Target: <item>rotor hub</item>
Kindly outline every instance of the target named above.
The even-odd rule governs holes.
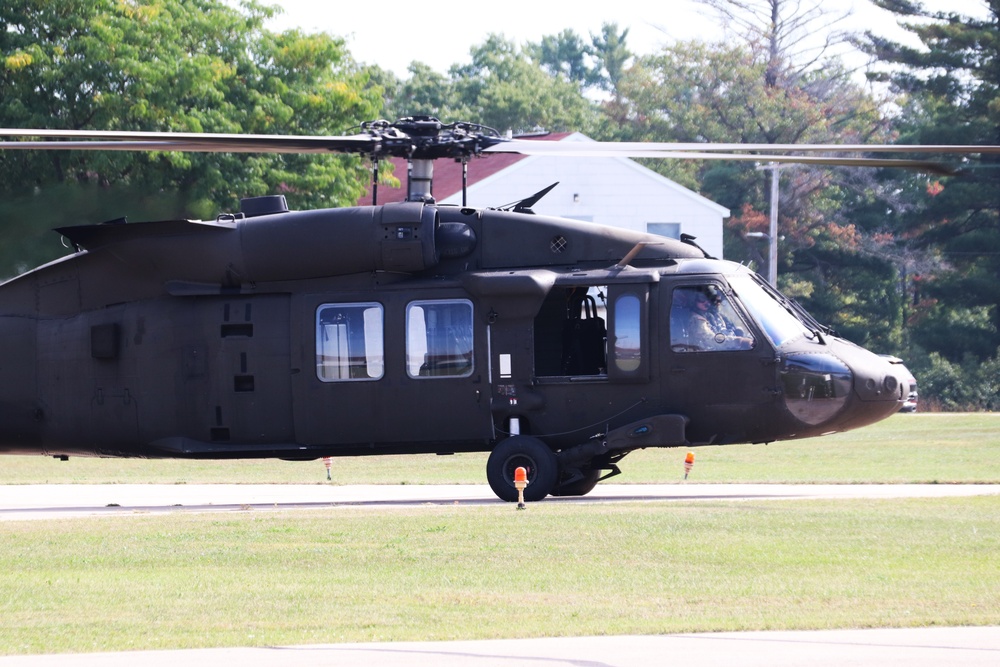
[[[446,124],[432,116],[411,116],[392,122],[384,120],[365,122],[360,128],[376,140],[371,151],[372,157],[397,157],[413,160],[446,158],[465,159],[478,155],[486,148],[500,143],[503,139],[497,130],[480,124],[461,122]]]

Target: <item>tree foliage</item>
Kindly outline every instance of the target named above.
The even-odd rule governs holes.
[[[968,354],[953,362],[938,352],[912,355],[914,360],[910,367],[918,379],[922,403],[928,410],[959,411],[1000,411],[1000,348],[993,355],[985,359]]]
[[[696,142],[775,143],[862,143],[883,138],[888,129],[878,100],[865,91],[835,59],[821,69],[798,72],[792,77],[779,76],[775,84],[770,83],[774,64],[769,44],[682,42],[665,47],[660,53],[639,58],[618,86],[623,97],[608,134],[617,139]],[[849,335],[865,332],[859,341],[886,345],[891,338],[888,325],[866,330],[855,323],[866,318],[901,319],[901,299],[888,297],[895,284],[892,274],[880,268],[869,275],[886,276],[887,286],[850,280],[878,262],[879,251],[869,241],[874,230],[861,229],[846,213],[849,202],[862,200],[872,175],[844,169],[784,167],[780,168],[779,243],[779,282],[823,319]],[[771,173],[755,169],[753,164],[712,161],[701,163],[669,162],[648,165],[729,208],[733,213],[726,225],[726,258],[753,262],[764,271],[762,243],[746,236],[747,232],[767,232]],[[841,282],[867,291],[860,299],[829,288]],[[790,66],[779,68],[779,72],[794,71]]]
[[[12,127],[177,131],[240,133],[338,134],[360,121],[377,115],[381,91],[366,87],[364,76],[347,55],[341,40],[323,34],[307,35],[295,30],[276,35],[262,27],[274,10],[249,0],[237,10],[222,0],[6,0],[0,11],[0,124]],[[350,202],[358,195],[357,160],[332,157],[238,154],[8,152],[0,155],[0,189],[10,190],[67,182],[175,193],[180,213],[213,214],[217,207],[233,208],[240,197],[283,191],[303,206]]]
[[[468,120],[516,134],[541,129],[552,131],[585,130],[593,121],[595,110],[583,95],[578,81],[571,80],[561,72],[547,72],[531,58],[532,47],[522,47],[499,35],[490,35],[483,44],[475,47],[470,51],[470,62],[453,66],[447,75],[438,74],[426,65],[417,61],[410,64],[408,79],[399,82],[393,105],[394,116],[431,115],[446,121]]]
[[[592,85],[596,78],[596,73],[590,63],[593,53],[592,49],[574,30],[566,29],[559,34],[544,36],[538,44],[527,44],[527,49],[533,60],[551,75],[559,75],[582,86]]]
[[[996,156],[970,155],[959,176],[931,181],[919,176],[896,176],[891,186],[902,195],[893,210],[901,231],[912,247],[933,258],[910,286],[913,302],[909,332],[913,342],[953,363],[962,363],[968,354],[979,360],[992,356],[1000,344],[1000,182],[997,178],[1000,161]],[[972,17],[950,12],[932,12],[909,0],[873,0],[875,4],[897,15],[901,24],[921,46],[915,47],[891,41],[870,30],[858,43],[883,65],[871,76],[892,86],[903,101],[898,125],[901,143],[1000,144],[1000,2],[986,2],[984,16]]]

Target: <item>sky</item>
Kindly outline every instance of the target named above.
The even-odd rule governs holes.
[[[325,32],[346,38],[350,52],[357,62],[378,65],[405,79],[410,61],[418,60],[445,74],[452,64],[468,62],[470,48],[482,44],[489,33],[498,33],[521,44],[570,28],[584,38],[599,32],[604,22],[617,22],[620,28],[628,27],[627,45],[636,54],[652,53],[665,43],[702,37],[721,39],[724,33],[717,20],[693,0],[669,0],[658,4],[661,8],[651,13],[649,0],[579,0],[568,10],[563,3],[521,0],[505,0],[496,3],[462,2],[417,3],[412,0],[381,0],[373,4],[329,2],[313,0],[265,0],[265,4],[277,4],[285,12],[269,24],[269,28],[278,31],[295,27],[311,32]],[[898,39],[906,35],[894,25],[894,16],[874,7],[866,0],[825,0],[823,7],[833,12],[853,11],[841,27],[860,30],[876,29],[879,33]],[[983,0],[923,0],[926,7],[976,15],[982,12]],[[484,10],[485,5],[499,10],[491,15]]]

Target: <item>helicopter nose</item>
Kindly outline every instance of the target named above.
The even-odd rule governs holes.
[[[802,422],[814,426],[827,422],[840,413],[849,399],[854,381],[854,374],[847,364],[832,354],[826,353],[790,353],[784,359],[780,373],[784,399],[789,412]]]
[[[858,397],[865,402],[878,402],[901,405],[910,390],[910,378],[899,365],[895,365],[876,355],[868,353],[864,359],[855,361],[852,366],[855,370],[855,376],[854,389]]]
[[[909,391],[908,379],[891,367],[881,371],[873,369],[858,378],[856,385],[856,391],[861,399],[867,401],[900,401]]]
[[[909,391],[909,379],[904,372],[873,353],[845,342],[834,341],[830,350],[820,353],[791,353],[785,358],[781,372],[783,394],[788,411],[800,421],[811,426],[822,426],[837,430],[852,428],[876,422],[898,411]]]

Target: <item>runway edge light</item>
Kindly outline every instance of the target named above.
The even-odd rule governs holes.
[[[684,463],[684,480],[688,479],[688,477],[693,467],[695,458],[694,453],[689,451],[686,455]]]
[[[527,470],[523,467],[517,467],[514,472],[514,485],[518,492],[518,502],[517,509],[522,510],[527,509],[524,500],[524,490],[528,484],[527,477]]]

